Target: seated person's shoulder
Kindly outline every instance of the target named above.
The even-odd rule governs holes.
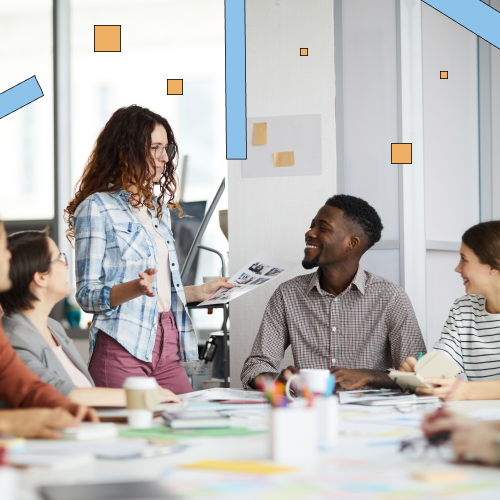
[[[297,276],[280,284],[276,289],[275,293],[277,292],[282,294],[284,296],[291,294],[295,295],[301,292],[305,293],[311,283],[311,280],[314,280],[318,272],[309,273]]]
[[[402,287],[387,279],[367,271],[363,271],[367,274],[366,275],[365,289],[369,291],[378,295],[380,299],[384,299],[390,300],[396,297],[401,297],[407,299],[408,297],[405,291]]]
[[[2,322],[4,332],[11,344],[15,347],[21,347],[25,348],[31,346],[33,341],[33,337],[37,335],[37,332],[29,321],[22,313],[12,313],[3,315]]]
[[[458,298],[454,301],[452,306],[450,312],[454,314],[460,314],[464,312],[471,313],[477,312],[484,308],[485,302],[485,297],[482,295],[474,294],[469,295],[465,295]]]

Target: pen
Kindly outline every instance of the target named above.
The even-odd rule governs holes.
[[[423,353],[421,352],[420,352],[417,358],[417,361],[420,360],[421,356],[422,358]]]

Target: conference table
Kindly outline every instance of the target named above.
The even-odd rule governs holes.
[[[339,405],[339,438],[333,442],[321,444],[316,458],[296,466],[285,467],[283,471],[267,470],[266,466],[273,466],[270,455],[269,417],[254,418],[231,417],[233,429],[247,429],[241,435],[185,437],[174,441],[185,446],[171,455],[121,460],[107,460],[97,459],[85,465],[57,470],[39,468],[22,470],[20,500],[40,499],[39,486],[69,484],[145,481],[158,481],[174,498],[223,500],[227,499],[306,500],[321,499],[362,500],[475,499],[500,499],[500,469],[474,464],[457,464],[452,461],[451,447],[427,448],[423,443],[420,449],[409,453],[400,451],[402,441],[422,437],[419,427],[415,422],[423,412],[370,411],[350,405],[347,409]],[[500,401],[450,402],[454,411],[466,415],[477,412],[500,417]],[[228,470],[228,464],[239,464],[239,470]],[[203,468],[204,460],[219,466]],[[300,427],[288,437],[293,441],[295,434],[302,432]],[[154,425],[162,426],[162,419],[157,418]],[[105,448],[110,444],[103,441],[100,445]],[[132,439],[120,436],[119,441]]]

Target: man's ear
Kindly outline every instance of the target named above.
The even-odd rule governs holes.
[[[361,245],[361,241],[360,237],[352,235],[349,240],[348,251],[352,251],[356,249]]]

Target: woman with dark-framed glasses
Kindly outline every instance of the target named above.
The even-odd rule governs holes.
[[[122,406],[126,404],[125,389],[96,388],[84,362],[71,339],[67,335],[60,323],[48,316],[55,305],[71,293],[67,280],[68,262],[65,254],[60,252],[56,243],[43,231],[24,231],[8,236],[8,247],[12,255],[10,269],[11,288],[0,295],[0,303],[4,311],[3,322],[5,333],[14,348],[27,367],[44,381],[52,385],[61,393],[76,403],[92,406]],[[171,391],[159,389],[161,401],[180,401]]]
[[[227,278],[220,278],[199,286],[183,287],[171,227],[169,210],[181,208],[175,200],[177,188],[175,173],[178,154],[174,134],[167,120],[148,109],[134,105],[116,110],[98,137],[73,199],[65,211],[69,225],[68,237],[75,240],[76,258],[76,300],[84,311],[95,314],[90,329],[90,372],[97,386],[121,388],[126,377],[135,376],[155,377],[160,385],[178,394],[190,392],[192,388],[180,361],[198,360],[197,338],[186,306],[187,302],[203,301],[221,287],[231,288]],[[153,191],[156,184],[158,195]]]

